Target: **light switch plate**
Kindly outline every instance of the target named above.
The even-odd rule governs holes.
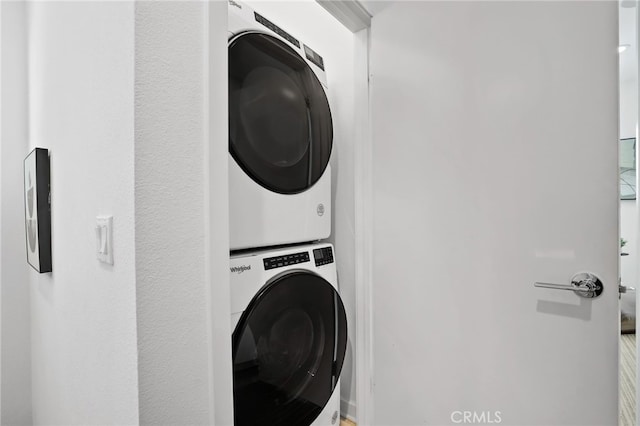
[[[113,216],[96,216],[96,226],[95,230],[96,234],[96,249],[97,259],[105,263],[112,265],[114,264],[113,253]]]

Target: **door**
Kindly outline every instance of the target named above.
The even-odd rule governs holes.
[[[229,45],[229,151],[240,167],[258,184],[271,191],[283,194],[293,194],[305,191],[318,181],[327,167],[331,153],[333,133],[330,109],[324,89],[308,63],[286,42],[267,34],[256,32],[247,32],[231,39]]]
[[[292,425],[309,426],[321,412],[329,400],[337,384],[345,356],[347,335],[346,315],[341,299],[332,285],[316,274],[304,271],[293,271],[277,277],[266,285],[258,292],[242,315],[233,334],[233,348],[234,424],[239,426],[246,425]]]
[[[617,164],[618,114],[617,2],[393,2],[372,18],[370,55],[372,134],[372,246],[374,424],[387,425],[503,424],[508,425],[615,425],[618,413],[618,211]],[[600,297],[584,298],[572,291],[533,286],[537,282],[566,285],[579,272],[594,272],[604,284]]]

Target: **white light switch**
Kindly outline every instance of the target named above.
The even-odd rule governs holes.
[[[96,219],[96,241],[97,245],[96,249],[97,253],[97,258],[102,262],[113,265],[114,262],[113,257],[113,237],[112,233],[113,227],[113,216],[98,216]]]

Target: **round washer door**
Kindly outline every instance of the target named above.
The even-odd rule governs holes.
[[[305,271],[294,271],[281,276],[264,286],[255,296],[241,317],[233,334],[234,425],[310,425],[322,411],[335,389],[344,360],[347,337],[347,325],[344,307],[338,294],[330,284],[318,275]]]
[[[328,164],[332,146],[333,133],[331,113],[324,89],[307,62],[287,43],[277,38],[263,33],[248,32],[232,38],[229,45],[229,149],[232,156],[245,173],[263,187],[277,193],[288,194],[300,193],[311,187],[320,179]]]

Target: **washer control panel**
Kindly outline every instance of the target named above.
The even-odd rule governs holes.
[[[280,267],[288,266],[301,263],[310,262],[309,252],[303,252],[273,257],[263,259],[264,270],[268,270]]]
[[[317,266],[326,265],[334,262],[333,253],[331,247],[322,247],[324,248],[314,249],[313,252],[316,267]]]

